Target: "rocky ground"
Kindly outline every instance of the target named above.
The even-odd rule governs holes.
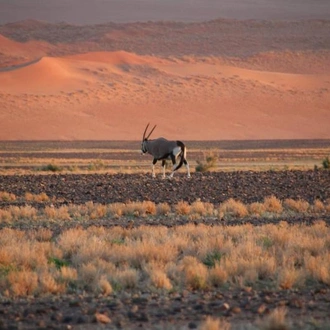
[[[161,174],[155,179],[151,178],[151,173],[147,174],[72,174],[0,176],[0,191],[6,191],[22,197],[28,192],[35,194],[46,193],[48,197],[55,198],[56,204],[82,204],[89,201],[105,204],[118,202],[139,201],[149,200],[157,203],[166,202],[170,204],[174,204],[181,200],[193,203],[198,197],[201,201],[217,204],[231,198],[237,199],[245,203],[262,202],[265,197],[273,195],[282,200],[287,198],[302,199],[312,202],[317,199],[324,201],[330,197],[330,172],[321,170],[299,171],[277,171],[255,172],[251,171],[225,172],[193,173],[191,178],[187,178],[183,169],[176,173],[173,179],[161,179]]]
[[[257,289],[245,288],[220,288],[210,291],[189,291],[166,293],[143,291],[117,294],[107,297],[98,297],[81,294],[10,299],[0,295],[0,329],[99,329],[103,328],[114,329],[178,329],[182,327],[193,329],[198,327],[207,316],[223,317],[236,329],[265,315],[276,307],[285,306],[294,328],[308,325],[310,329],[326,329],[319,326],[330,323],[330,286],[314,284],[302,289],[274,291],[261,286]],[[289,171],[195,173],[188,180],[182,170],[173,180],[151,179],[150,174],[94,174],[84,175],[72,174],[0,176],[0,190],[15,194],[19,198],[12,202],[1,202],[0,208],[6,208],[9,204],[18,205],[25,203],[20,198],[27,192],[35,194],[46,193],[58,205],[73,203],[80,204],[90,201],[103,204],[107,203],[150,200],[156,203],[166,202],[172,205],[181,200],[192,202],[199,198],[203,201],[217,204],[232,197],[245,203],[263,201],[264,197],[273,195],[282,200],[286,198],[304,199],[311,203],[317,199],[324,201],[330,198],[330,171],[316,170],[314,171]],[[182,224],[188,220],[166,218],[158,220],[147,218],[136,219],[137,224],[170,225]],[[92,225],[127,225],[127,219],[99,219]],[[304,222],[309,223],[317,219],[311,216],[290,217],[289,222]],[[271,219],[245,219],[255,225],[261,225]],[[214,224],[215,219],[200,219],[207,224]],[[322,219],[330,224],[330,217],[327,213]],[[34,207],[44,207],[46,203],[34,203]]]

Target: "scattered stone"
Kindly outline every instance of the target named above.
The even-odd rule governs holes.
[[[264,304],[262,304],[258,307],[257,312],[258,314],[262,314],[265,313],[266,309],[267,311],[267,306]]]
[[[107,315],[100,313],[96,313],[95,316],[95,318],[98,323],[107,324],[111,322],[111,320]]]
[[[230,305],[227,303],[223,303],[220,309],[223,311],[228,311],[230,309]]]
[[[230,309],[230,310],[233,314],[237,314],[241,313],[241,308],[237,306],[235,306]]]

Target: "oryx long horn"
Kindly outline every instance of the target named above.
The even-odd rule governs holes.
[[[156,124],[148,135],[146,139],[150,139],[149,138],[153,132],[157,125]]]
[[[150,124],[151,123],[148,123],[143,134],[143,139],[142,140],[146,139],[145,138],[145,135]]]

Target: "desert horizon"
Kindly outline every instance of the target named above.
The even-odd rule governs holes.
[[[89,23],[84,18],[84,6],[78,10],[77,17],[64,15],[65,1],[59,2],[52,21],[45,16],[45,5],[36,8],[34,17],[23,16],[19,0],[5,6],[6,18],[0,14],[0,119],[1,125],[0,140],[139,140],[147,123],[158,124],[153,137],[162,136],[170,139],[193,140],[319,139],[329,139],[330,107],[330,22],[324,16],[330,8],[325,2],[311,7],[307,1],[295,1],[300,5],[297,11],[278,2],[273,7],[261,0],[244,12],[244,5],[221,1],[216,8],[207,3],[200,12],[200,3],[194,8],[186,6],[188,18],[175,18],[160,10],[165,7],[150,8],[154,16],[140,18],[138,9],[136,19],[131,19],[132,11],[126,10],[126,17],[105,21],[92,10]],[[221,10],[222,18],[211,16]],[[63,20],[55,19],[63,10]],[[122,13],[129,3],[125,1]],[[9,13],[17,13],[14,18]]]

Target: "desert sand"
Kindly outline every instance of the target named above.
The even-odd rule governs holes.
[[[296,1],[300,6],[297,12],[279,1],[275,7],[266,7],[263,1],[255,12],[250,8],[245,15],[242,5],[223,1],[222,5],[235,15],[217,19],[211,15],[212,8],[208,7],[208,16],[202,11],[195,10],[195,16],[175,21],[176,17],[166,16],[170,21],[161,20],[161,11],[150,18],[155,21],[146,21],[147,17],[135,20],[131,18],[132,11],[127,11],[126,19],[103,23],[102,19],[88,26],[82,15],[78,25],[67,23],[52,23],[30,19],[0,25],[0,140],[139,140],[147,123],[158,124],[154,135],[184,140],[287,139],[330,139],[330,21],[323,16],[329,8],[325,2],[311,8],[306,1]],[[284,21],[278,18],[282,8]],[[73,16],[67,19],[76,23]]]

